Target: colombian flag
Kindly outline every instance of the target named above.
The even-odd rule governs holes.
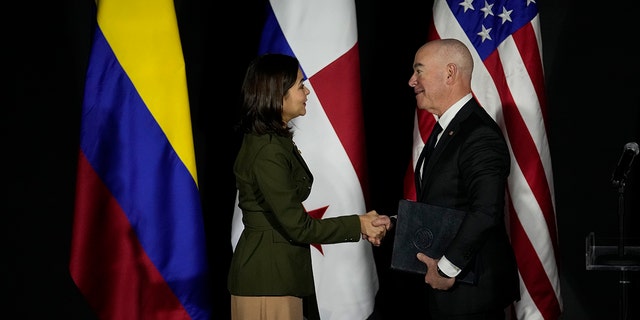
[[[82,111],[75,208],[70,261],[70,273],[76,285],[100,319],[210,319],[210,307],[204,227],[198,185],[184,62],[173,1],[169,0],[99,0],[97,4],[97,22],[86,79]]]

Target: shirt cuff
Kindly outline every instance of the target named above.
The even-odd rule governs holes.
[[[461,271],[461,269],[456,266],[452,263],[444,256],[442,256],[438,263],[438,268],[445,274],[450,277],[456,277]]]

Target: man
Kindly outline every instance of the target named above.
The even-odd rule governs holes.
[[[409,85],[414,89],[418,107],[433,114],[444,130],[438,135],[436,145],[422,165],[415,167],[417,201],[467,212],[457,234],[440,259],[433,259],[421,253],[416,257],[428,267],[423,281],[430,287],[423,292],[428,296],[430,317],[435,320],[446,319],[466,320],[477,319],[505,319],[505,308],[520,298],[517,266],[504,223],[506,182],[510,169],[510,154],[503,135],[498,125],[472,95],[471,86],[473,59],[467,47],[460,41],[453,39],[441,39],[425,43],[416,53]],[[472,271],[477,277],[477,285],[456,282],[456,277],[461,277]],[[385,217],[377,222],[391,227],[391,222]]]

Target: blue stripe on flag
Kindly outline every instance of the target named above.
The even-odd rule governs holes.
[[[273,53],[280,53],[296,57],[281,28],[273,10],[270,4],[267,4],[267,15],[259,46],[258,54]],[[307,77],[303,69],[304,78],[306,81]]]
[[[200,215],[189,213],[201,211],[198,188],[188,170],[179,158],[118,61],[102,33],[97,30],[85,87],[96,89],[85,94],[80,145],[88,160],[125,212],[144,250],[188,311],[195,312],[189,306],[195,304],[199,307],[207,306],[208,298],[205,288],[207,268],[206,254],[198,255],[192,252],[205,253],[205,237]]]

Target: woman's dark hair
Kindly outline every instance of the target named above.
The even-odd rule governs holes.
[[[282,119],[283,107],[283,98],[291,87],[296,83],[299,66],[299,61],[294,57],[282,54],[264,54],[253,60],[247,68],[241,91],[241,99],[242,109],[239,127],[241,132],[259,134],[272,133],[277,135],[291,137],[292,133],[291,128],[285,125]]]

